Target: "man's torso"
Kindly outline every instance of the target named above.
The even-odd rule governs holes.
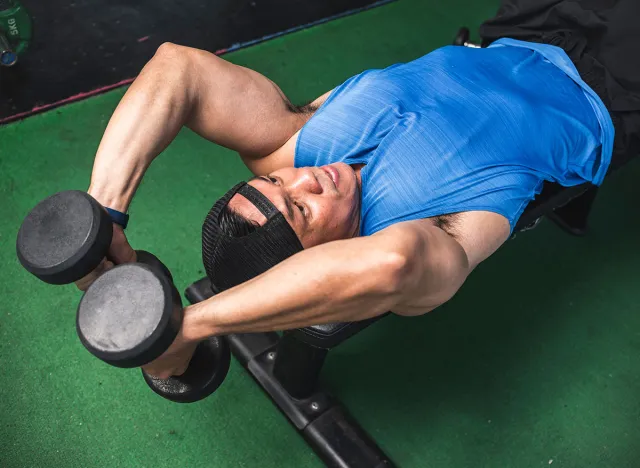
[[[408,64],[399,64],[384,70],[370,70],[354,77],[335,89],[299,132],[282,149],[288,160],[292,151],[296,166],[318,166],[339,161],[366,165],[363,171],[363,201],[361,234],[368,235],[397,222],[426,218],[460,239],[481,239],[480,243],[494,244],[496,237],[504,241],[523,210],[540,188],[544,180],[554,180],[570,185],[592,180],[603,161],[598,160],[600,148],[600,127],[591,104],[578,85],[545,57],[528,49],[513,47],[475,50],[447,46]]]

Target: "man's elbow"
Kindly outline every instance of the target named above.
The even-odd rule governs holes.
[[[388,262],[386,281],[387,292],[391,305],[388,309],[396,315],[407,316],[417,316],[425,314],[431,311],[449,299],[438,300],[434,296],[428,305],[423,301],[417,304],[410,298],[414,295],[413,291],[420,287],[419,284],[421,275],[417,268],[417,262],[415,258],[400,254],[390,255]]]
[[[428,260],[418,251],[414,255],[400,254],[394,260],[390,282],[396,290],[397,298],[397,305],[392,311],[400,315],[411,316],[423,315],[441,306],[453,298],[466,280],[470,271],[468,257],[461,247],[460,249],[444,249],[439,252],[430,251]]]
[[[159,46],[146,68],[161,68],[164,73],[184,72],[188,68],[191,58],[190,48],[172,43],[166,42]]]
[[[198,97],[198,80],[202,73],[200,65],[200,50],[167,42],[160,45],[152,58],[145,66],[138,79],[145,79],[144,84],[143,93],[156,93],[155,101],[170,109],[190,114]]]
[[[206,52],[198,49],[169,42],[163,42],[157,49],[152,59],[153,60],[166,61],[179,67],[198,59],[199,56]]]
[[[385,273],[385,285],[389,293],[401,293],[415,287],[415,283],[422,274],[424,253],[427,249],[423,238],[414,231],[406,229],[397,229],[393,232],[391,227],[388,232],[393,234],[393,242],[386,241],[383,245],[381,257],[383,261]]]
[[[404,252],[392,251],[384,254],[384,260],[382,261],[384,274],[380,283],[383,292],[390,295],[398,294],[405,289],[407,284],[411,281],[414,273],[414,260]]]

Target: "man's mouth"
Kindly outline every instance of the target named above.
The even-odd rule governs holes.
[[[338,188],[339,180],[340,178],[339,173],[336,168],[335,168],[331,166],[323,166],[322,168],[327,174],[331,179],[336,189]]]

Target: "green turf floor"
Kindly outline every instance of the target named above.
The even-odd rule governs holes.
[[[595,205],[590,236],[580,239],[565,236],[547,221],[534,231],[518,235],[473,274],[455,299],[430,315],[412,319],[388,317],[331,352],[323,379],[400,467],[640,467],[640,252],[637,247],[640,165],[634,164],[608,181]],[[96,147],[110,115],[122,94],[120,90],[0,128],[0,467],[261,467],[320,467],[321,463],[235,361],[222,388],[207,400],[187,406],[166,402],[147,389],[138,371],[111,368],[90,356],[76,338],[74,316],[79,295],[73,288],[42,285],[20,269],[13,247],[20,221],[34,204],[51,193],[67,189],[86,189]],[[360,70],[408,60],[449,42],[460,25],[476,26],[496,10],[494,0],[433,2],[402,0],[393,4],[292,35],[226,57],[233,61],[256,69],[277,82],[294,101],[310,100]],[[169,265],[181,290],[203,274],[199,258],[199,226],[213,201],[247,172],[233,155],[185,131],[149,171],[132,206],[132,221],[128,233],[133,246],[154,251]]]

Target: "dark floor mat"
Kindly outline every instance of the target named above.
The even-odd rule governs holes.
[[[34,38],[31,47],[15,67],[0,69],[0,123],[15,120],[69,101],[75,100],[128,83],[151,57],[160,44],[168,41],[212,51],[219,54],[233,50],[294,30],[385,3],[393,0],[219,0],[209,1],[199,0],[177,1],[159,0],[117,1],[95,0],[23,0],[33,19]]]

